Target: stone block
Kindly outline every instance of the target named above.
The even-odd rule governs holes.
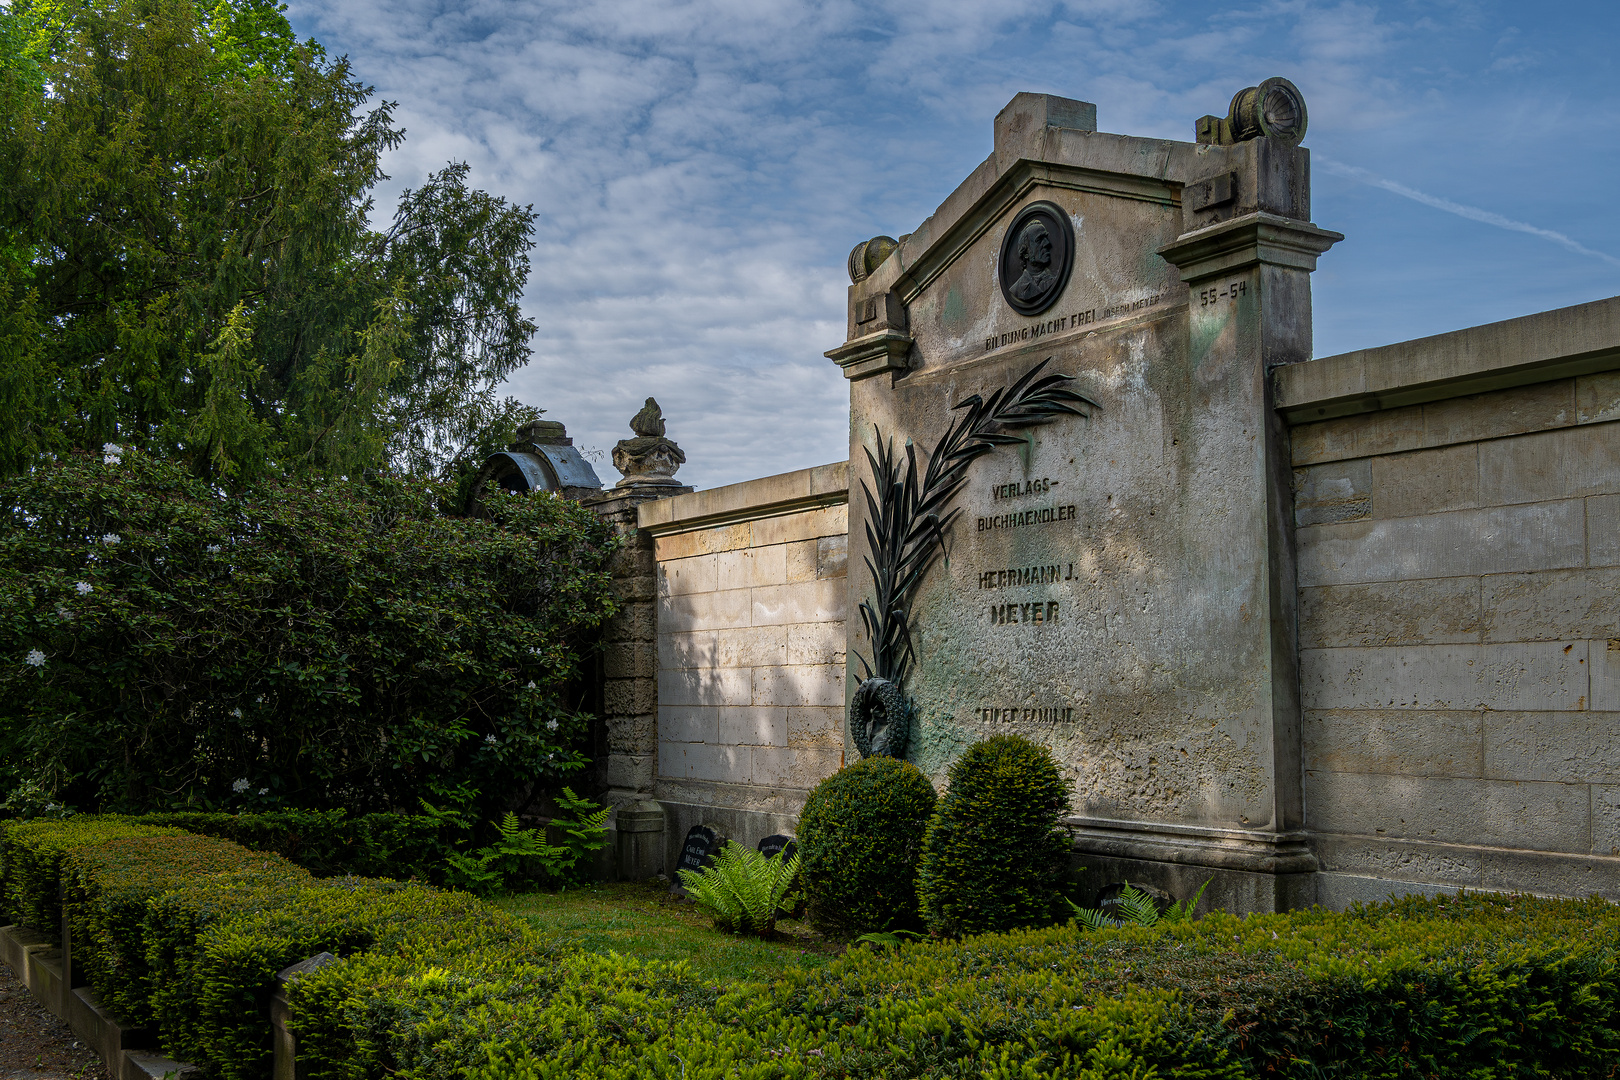
[[[656,713],[658,701],[658,687],[653,679],[630,678],[605,680],[603,691],[603,709],[605,714],[624,716]]]
[[[1308,710],[1304,715],[1302,738],[1305,770],[1431,776],[1483,776],[1481,735],[1482,711],[1406,710]]]
[[[127,1050],[122,1053],[122,1062],[115,1080],[193,1080],[202,1076],[202,1072],[197,1066],[167,1058],[157,1051]],[[114,1071],[109,1065],[109,1073]]]
[[[1368,458],[1320,464],[1294,470],[1294,511],[1296,525],[1308,525],[1361,519],[1371,515],[1372,498],[1372,461]]]
[[[813,581],[817,576],[818,552],[820,540],[813,539],[793,542],[785,545],[785,582],[790,583]]]
[[[613,579],[610,584],[613,595],[622,603],[626,603],[655,600],[658,595],[659,583],[657,577],[652,575]]]
[[[1462,577],[1423,580],[1326,586],[1300,589],[1298,614],[1299,638],[1301,648],[1477,642],[1480,634],[1480,587],[1478,578]]]
[[[1319,873],[1317,877],[1317,903],[1328,910],[1343,911],[1358,903],[1368,905],[1413,895],[1427,897],[1455,894],[1460,887],[1421,882],[1414,882],[1339,873]]]
[[[1490,850],[1483,853],[1480,889],[1484,891],[1524,892],[1585,898],[1595,894],[1611,900],[1620,899],[1620,858],[1594,855],[1575,857],[1530,851]]]
[[[718,556],[714,554],[704,554],[691,557],[659,562],[658,567],[658,596],[665,597],[712,593],[718,589]]]
[[[30,948],[25,951],[22,975],[24,983],[37,1000],[59,1019],[67,1020],[69,1016],[68,1005],[68,989],[64,975],[62,952],[56,948]]]
[[[718,568],[718,583],[716,588],[731,589],[760,586],[782,585],[787,581],[786,564],[786,544],[724,552],[716,556]]]
[[[716,527],[695,529],[691,531],[662,536],[656,538],[655,547],[657,559],[661,562],[747,547],[752,543],[752,522],[742,522],[736,524]]]
[[[124,1050],[146,1048],[155,1044],[155,1038],[151,1032],[121,1024],[100,1002],[96,994],[88,987],[79,987],[70,992],[68,1006],[68,1023],[75,1034],[98,1054],[104,1063],[121,1061]]]
[[[1398,518],[1472,507],[1479,504],[1478,447],[1469,443],[1379,457],[1371,460],[1372,484],[1372,516],[1380,518]]]
[[[1397,581],[1575,567],[1585,564],[1584,508],[1579,500],[1471,509],[1401,519],[1377,519],[1300,528],[1297,534],[1299,583],[1302,587],[1380,581]]]
[[[759,520],[752,523],[754,546],[761,547],[829,536],[843,535],[848,533],[847,505],[836,505],[819,509],[799,512]]]
[[[611,558],[608,565],[608,572],[615,577],[622,577],[652,575],[656,572],[657,563],[654,543],[651,537],[638,533],[633,539],[625,543]]]
[[[774,666],[786,662],[788,637],[791,628],[784,626],[765,626],[685,633],[667,633],[659,636],[659,662],[666,668],[693,668]]]
[[[764,747],[755,747],[750,750],[751,758],[751,774],[755,783],[771,787],[810,789],[840,768],[842,753],[834,749],[807,749]]]
[[[611,753],[638,755],[649,755],[655,753],[658,736],[657,715],[649,713],[633,715],[609,715],[602,722],[607,747]]]
[[[1406,407],[1294,426],[1290,433],[1292,462],[1295,467],[1413,450],[1422,447],[1424,430],[1422,405]]]
[[[1431,447],[1502,438],[1570,425],[1575,422],[1575,387],[1573,378],[1429,402],[1424,406],[1424,428],[1423,445]]]
[[[1486,642],[1525,641],[1583,638],[1605,638],[1617,632],[1620,609],[1620,568],[1579,569],[1487,576],[1482,579],[1483,637]]]
[[[1531,712],[1491,711],[1484,713],[1484,775],[1489,779],[1609,784],[1620,784],[1620,712]]]
[[[833,622],[794,624],[785,627],[786,642],[785,663],[789,665],[843,665],[845,661],[845,623]]]
[[[746,747],[693,743],[661,743],[659,750],[659,775],[685,779],[745,783],[754,782],[749,768],[751,748]]]
[[[1373,709],[1570,711],[1587,709],[1589,689],[1586,641],[1569,641],[1481,645],[1445,645],[1301,650],[1301,697],[1306,709]]]
[[[1480,500],[1486,503],[1503,504],[1543,502],[1570,497],[1620,492],[1620,424],[1596,424],[1559,429],[1488,442],[1480,446]]]
[[[652,755],[609,754],[604,772],[604,779],[610,789],[628,792],[647,792],[652,790],[659,759]]]
[[[1590,641],[1591,689],[1591,709],[1605,711],[1620,711],[1620,637]]]
[[[845,709],[838,707],[823,707],[801,706],[787,709],[787,745],[796,748],[823,748],[844,750]]]
[[[657,669],[657,649],[653,642],[615,642],[605,645],[603,652],[603,673],[606,678],[655,678]]]
[[[657,683],[657,701],[667,706],[698,705],[748,705],[753,701],[751,668],[703,668],[699,669],[668,669],[660,671]]]
[[[1620,856],[1620,785],[1604,784],[1594,784],[1591,788],[1592,814],[1592,833],[1590,849],[1593,853],[1609,856]]]
[[[653,603],[639,602],[623,606],[605,625],[603,636],[605,641],[652,641],[656,633],[657,608]]]
[[[1620,565],[1620,495],[1607,495],[1585,499],[1588,566],[1607,566]]]
[[[1431,843],[1420,840],[1399,840],[1390,838],[1324,834],[1318,836],[1314,844],[1322,869],[1326,871],[1351,873],[1381,879],[1428,882],[1456,887],[1471,886],[1477,882],[1481,866],[1481,855],[1478,849],[1465,846]]]
[[[754,626],[833,622],[842,623],[845,619],[848,605],[847,590],[844,579],[834,579],[751,589],[751,621]]]
[[[1610,371],[1580,377],[1575,380],[1577,422],[1583,424],[1620,420],[1620,371]]]
[[[1312,829],[1372,837],[1564,852],[1586,852],[1590,832],[1589,796],[1586,785],[1492,781],[1469,778],[1418,777],[1314,772],[1306,775],[1306,799]]]
[[[848,560],[848,533],[840,535],[826,536],[817,539],[816,577],[822,579],[842,579],[847,577]]]
[[[751,622],[752,610],[752,589],[735,589],[716,592],[683,596],[671,596],[660,601],[657,618],[659,632],[684,632],[749,626]]]
[[[845,672],[842,665],[767,668],[753,668],[753,703],[761,705],[843,707],[845,700]]]
[[[715,745],[788,745],[788,710],[782,707],[756,706],[679,706],[662,708],[659,717],[660,739],[665,742],[688,743],[705,743]]]

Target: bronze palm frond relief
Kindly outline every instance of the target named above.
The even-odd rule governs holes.
[[[866,505],[866,563],[876,594],[857,608],[871,646],[872,660],[855,651],[863,676],[849,707],[852,736],[863,757],[876,753],[902,757],[909,733],[911,706],[903,688],[915,657],[910,630],[910,609],[916,590],[944,548],[944,535],[962,511],[950,505],[966,483],[968,465],[997,447],[1026,442],[1009,430],[1045,424],[1066,415],[1089,416],[1083,407],[1098,408],[1096,401],[1065,387],[1074,377],[1062,374],[1040,375],[1050,356],[1009,386],[997,390],[986,399],[974,394],[951,407],[960,414],[934,449],[919,481],[916,446],[908,438],[902,459],[878,431],[876,452],[866,450],[875,488],[861,481]]]

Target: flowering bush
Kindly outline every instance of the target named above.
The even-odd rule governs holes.
[[[143,452],[109,446],[97,457],[79,457],[0,482],[0,795],[25,779],[37,781],[51,801],[98,809],[344,807],[354,811],[420,810],[420,800],[489,817],[515,792],[551,790],[583,763],[588,731],[575,684],[586,634],[613,610],[605,566],[613,540],[595,514],[553,496],[495,496],[490,520],[447,519],[436,512],[440,491],[431,483],[386,479],[336,485],[282,484],[230,496]]]

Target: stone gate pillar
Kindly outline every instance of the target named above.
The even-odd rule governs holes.
[[[625,476],[615,487],[582,501],[614,526],[622,545],[609,567],[620,609],[604,629],[602,661],[602,738],[597,748],[599,785],[607,790],[603,802],[615,808],[610,821],[609,856],[598,869],[609,878],[638,881],[663,871],[665,813],[652,794],[657,762],[656,566],[653,538],[637,527],[637,508],[644,503],[693,491],[672,477],[686,457],[676,444],[664,437],[664,423],[656,402],[651,397],[630,424],[636,437],[619,442],[613,453],[614,464]]]

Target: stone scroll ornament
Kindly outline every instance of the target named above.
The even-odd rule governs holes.
[[[863,676],[848,706],[852,738],[862,755],[903,757],[912,727],[913,707],[903,688],[915,657],[908,620],[915,593],[944,547],[944,535],[961,511],[949,506],[966,483],[968,465],[999,446],[1024,444],[1026,440],[1010,431],[1046,423],[1065,415],[1089,415],[1081,406],[1098,407],[1093,400],[1063,386],[1073,378],[1060,373],[1039,377],[1050,356],[1008,387],[996,390],[987,400],[975,394],[952,407],[959,413],[928,459],[925,472],[919,480],[916,448],[907,440],[903,461],[878,432],[878,452],[866,451],[876,489],[861,481],[867,508],[865,532],[868,552],[865,562],[873,580],[875,597],[861,603],[858,610],[872,649],[871,661],[856,652]]]

